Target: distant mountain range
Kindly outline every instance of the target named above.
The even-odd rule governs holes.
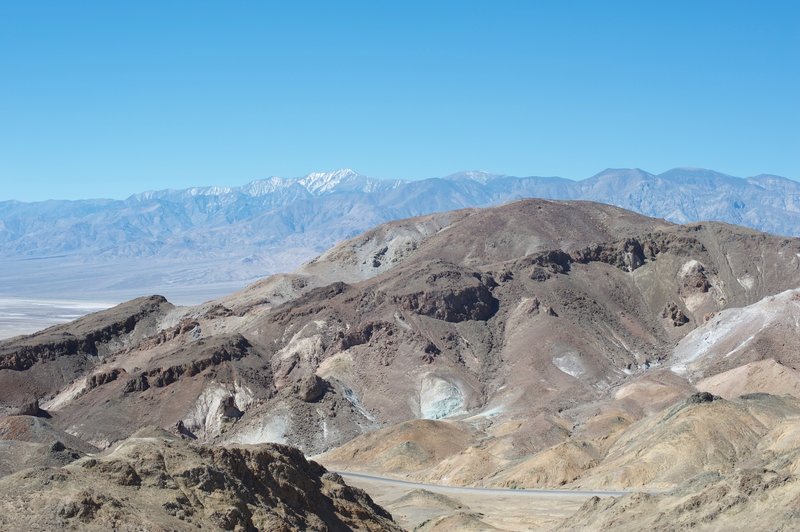
[[[120,200],[93,199],[76,201],[0,202],[0,252],[5,273],[0,273],[0,295],[57,296],[75,282],[57,284],[59,275],[80,276],[85,269],[99,292],[127,291],[126,296],[191,285],[221,283],[217,295],[265,274],[291,269],[343,239],[390,220],[467,207],[494,205],[522,198],[582,199],[611,204],[678,223],[702,220],[723,221],[781,235],[800,235],[800,182],[768,174],[743,179],[704,169],[678,168],[656,175],[637,169],[609,169],[582,181],[553,177],[519,177],[471,171],[445,177],[411,181],[374,179],[347,169],[295,178],[270,177],[239,187],[203,187],[145,192]],[[103,282],[113,272],[113,282]]]

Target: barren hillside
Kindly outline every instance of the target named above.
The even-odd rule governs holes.
[[[145,425],[156,425],[182,437],[212,446],[274,442],[292,445],[332,467],[447,484],[510,487],[677,489],[699,474],[734,475],[774,457],[762,443],[766,437],[782,442],[781,453],[793,449],[797,407],[797,288],[800,284],[800,241],[718,223],[676,225],[595,203],[528,200],[490,209],[455,211],[388,223],[336,246],[294,273],[273,276],[232,295],[195,307],[174,307],[160,297],[143,298],[33,335],[0,342],[0,401],[7,413],[49,416],[48,428],[99,449],[110,449]]]

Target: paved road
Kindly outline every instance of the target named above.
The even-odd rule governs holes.
[[[359,480],[387,484],[404,486],[410,489],[424,489],[432,492],[456,494],[461,493],[477,495],[537,497],[547,496],[554,497],[588,498],[593,496],[602,497],[622,496],[627,494],[634,493],[634,491],[601,491],[538,489],[481,488],[448,486],[413,482],[352,472],[335,471],[346,479]]]

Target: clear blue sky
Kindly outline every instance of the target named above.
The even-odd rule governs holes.
[[[656,173],[679,165],[704,167],[742,176],[768,172],[800,179],[800,1],[471,2],[438,0],[422,2],[2,2],[0,16],[0,199],[123,197],[140,190],[208,184],[235,185],[272,175],[292,176],[347,166],[376,177],[420,178],[444,175],[463,169],[481,169],[517,175],[556,175],[581,179],[608,167],[640,167]]]

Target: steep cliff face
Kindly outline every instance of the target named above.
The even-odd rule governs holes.
[[[124,351],[160,329],[164,318],[174,307],[160,295],[136,299],[63,325],[54,326],[32,335],[20,336],[0,342],[0,407],[14,407],[32,400],[50,396],[62,390],[76,379],[81,380],[96,367],[102,366],[107,359]],[[95,384],[117,378],[117,373],[106,371],[104,376],[95,377]]]
[[[29,369],[38,362],[53,361],[61,357],[88,357],[101,358],[120,349],[125,343],[129,343],[135,338],[151,334],[157,327],[157,319],[173,307],[162,296],[152,296],[134,300],[65,325],[52,327],[35,335],[19,337],[7,342],[3,342],[0,354],[0,370],[9,370],[20,371]]]

